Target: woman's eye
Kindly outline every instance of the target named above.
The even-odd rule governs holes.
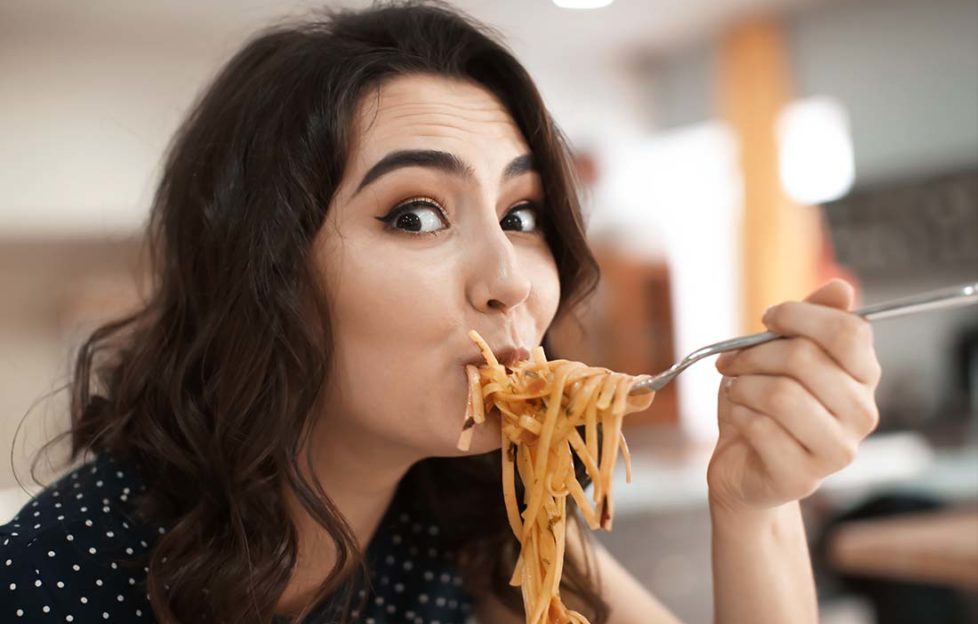
[[[422,199],[414,199],[396,206],[386,216],[377,218],[386,224],[388,229],[402,230],[414,234],[434,234],[447,226],[441,209],[433,201]]]
[[[537,227],[537,209],[533,204],[525,203],[513,209],[505,216],[501,222],[503,229],[515,229],[522,232],[534,232]]]

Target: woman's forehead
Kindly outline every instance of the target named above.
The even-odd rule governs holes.
[[[390,80],[364,97],[358,109],[353,148],[355,166],[367,167],[391,151],[414,149],[443,149],[464,157],[465,153],[493,157],[508,162],[512,157],[529,151],[524,138],[508,111],[496,97],[480,85],[464,80],[425,75],[407,75]]]

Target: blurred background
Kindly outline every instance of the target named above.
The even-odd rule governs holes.
[[[588,233],[605,278],[581,321],[553,328],[558,355],[633,373],[656,372],[698,346],[759,329],[767,305],[802,297],[827,279],[840,276],[857,286],[860,305],[978,279],[978,3],[973,0],[619,0],[588,10],[562,8],[550,0],[457,0],[454,4],[498,29],[535,77],[553,114],[571,139],[586,192]],[[86,331],[133,305],[143,273],[140,236],[166,144],[194,97],[251,32],[270,21],[333,3],[243,0],[143,2],[7,0],[0,5],[0,449],[12,458],[0,468],[0,522],[8,519],[34,488],[28,465],[41,443],[65,429],[65,384],[71,356]],[[884,375],[877,397],[882,421],[854,462],[804,502],[825,624],[978,623],[978,309],[973,307],[878,322],[874,333]],[[712,621],[705,470],[715,437],[718,374],[708,361],[691,369],[658,396],[650,411],[629,418],[627,433],[635,466],[633,483],[618,486],[615,531],[598,536],[636,576],[687,622]],[[43,482],[63,468],[56,455],[37,466]]]

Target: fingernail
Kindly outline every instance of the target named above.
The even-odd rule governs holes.
[[[761,319],[763,323],[767,324],[769,322],[774,310],[775,306],[774,305],[767,307],[764,312]]]
[[[720,355],[715,362],[715,366],[719,368],[725,366],[731,361],[734,356],[732,352],[725,352]]]

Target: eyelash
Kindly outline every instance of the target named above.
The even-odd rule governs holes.
[[[386,229],[411,236],[436,236],[444,230],[438,230],[430,232],[413,232],[406,230],[400,230],[393,227],[398,217],[409,209],[421,206],[433,208],[440,214],[444,221],[448,221],[447,214],[436,199],[424,196],[419,196],[405,201],[398,204],[382,217],[375,217],[385,224]],[[533,201],[525,201],[516,205],[504,215],[504,219],[515,210],[528,207],[532,208],[536,211],[539,219],[539,211],[538,204]],[[536,228],[540,230],[540,224]]]

